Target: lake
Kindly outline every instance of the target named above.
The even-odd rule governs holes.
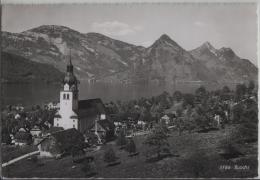
[[[175,90],[179,90],[184,93],[193,93],[201,84],[197,83],[179,83],[175,85],[164,84],[164,85],[153,84],[145,85],[134,85],[130,84],[126,85],[122,84],[115,84],[98,82],[93,84],[91,84],[86,81],[81,81],[79,88],[79,99],[101,98],[104,102],[120,100],[122,101],[141,98],[142,97],[149,97],[153,96],[158,95],[164,91],[168,91],[171,95]],[[43,84],[32,84],[3,84],[3,105],[11,105],[18,104],[26,106],[40,104],[38,105],[42,105],[45,103],[53,101],[59,101],[59,92],[62,85],[54,84]],[[209,91],[215,89],[220,88],[224,85],[208,84],[203,84]]]

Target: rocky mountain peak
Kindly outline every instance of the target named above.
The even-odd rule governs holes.
[[[162,34],[159,39],[163,41],[174,41],[166,34]]]
[[[227,59],[231,59],[236,56],[236,55],[232,49],[231,48],[223,47],[222,48],[218,50],[218,53],[220,57]]]
[[[161,47],[164,46],[162,47],[168,46],[166,47],[171,47],[175,49],[182,49],[179,45],[166,34],[164,34],[160,36],[160,38],[155,41],[151,47],[159,47],[157,46]]]
[[[226,52],[230,53],[234,53],[232,49],[227,47],[223,47],[219,49],[219,52],[222,53],[226,53]]]
[[[216,49],[212,46],[210,42],[207,41],[204,43],[199,47],[194,50],[195,51],[199,51],[201,53],[206,52],[210,52],[210,53],[215,55],[216,57],[217,55],[218,54]]]
[[[211,44],[211,43],[207,41],[201,45],[204,47],[205,47],[209,49],[215,49]]]
[[[73,33],[80,34],[80,33],[70,28],[65,26],[53,25],[43,25],[41,26],[27,30],[27,31],[22,32],[22,34],[35,33],[39,33],[43,34],[52,35],[53,33],[57,34],[57,33],[61,34],[59,33]]]

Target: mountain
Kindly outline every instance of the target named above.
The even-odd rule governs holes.
[[[199,61],[193,58],[193,56],[179,45],[168,36],[164,34],[149,47],[145,50],[144,57],[146,63],[144,64],[147,69],[148,67],[148,73],[150,78],[159,80],[160,79],[166,82],[179,81],[216,81],[217,79],[211,75],[211,72]]]
[[[222,82],[230,82],[234,81],[239,82],[244,81],[247,79],[256,80],[258,71],[256,66],[253,65],[249,60],[238,57],[231,48],[226,48],[224,47],[219,49],[215,49],[209,42],[206,42],[199,47],[195,49],[190,51],[190,55],[191,54],[202,63],[209,69],[211,69],[214,74],[215,77],[218,77],[218,80]]]
[[[148,48],[137,46],[114,39],[98,33],[81,33],[64,26],[48,25],[45,25],[19,33],[2,32],[2,49],[6,52],[24,57],[30,61],[39,63],[48,64],[63,72],[70,56],[73,62],[77,76],[81,79],[88,79],[92,78],[104,81],[114,81],[140,83],[155,81],[156,82],[163,82],[172,83],[176,81],[207,81],[214,82],[231,81],[229,82],[240,81],[249,78],[257,78],[257,68],[249,61],[238,57],[231,49],[227,48],[216,49],[208,42],[197,48],[191,51],[187,51],[165,34],[160,37]]]
[[[53,66],[45,64],[33,62],[23,57],[5,52],[2,52],[1,61],[2,59],[2,82],[11,83],[22,83],[35,81],[50,83],[56,83],[61,82],[62,78],[63,78],[64,74],[53,67]]]
[[[15,54],[20,55],[34,61],[53,65],[53,66],[61,71],[65,71],[65,67],[70,55],[73,61],[76,73],[81,78],[88,78],[93,76],[102,77],[118,72],[124,71],[129,68],[129,62],[132,61],[142,48],[116,40],[114,40],[98,33],[93,33],[83,34],[63,26],[45,25],[19,33],[13,33],[3,32],[2,37],[3,41],[2,46],[3,50]]]

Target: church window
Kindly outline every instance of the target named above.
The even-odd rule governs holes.
[[[59,125],[59,123],[57,123],[57,128]]]
[[[73,123],[73,128],[75,128],[75,125]]]
[[[66,94],[63,94],[63,99],[66,99]]]
[[[69,94],[67,94],[67,99],[69,99]]]

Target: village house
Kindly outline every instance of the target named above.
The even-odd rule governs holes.
[[[46,104],[46,106],[48,110],[52,110],[59,109],[59,103],[49,102],[51,103]]]
[[[178,102],[180,103],[176,103],[171,107],[170,108],[165,110],[164,113],[164,114],[169,116],[170,115],[174,116],[172,117],[176,117],[179,115],[177,114],[178,112],[179,111],[183,109],[182,106],[182,102]]]
[[[24,145],[29,145],[33,142],[32,137],[32,135],[28,132],[22,131],[18,131],[14,136],[14,144],[17,145],[21,146]]]
[[[73,152],[73,151],[82,150],[84,149],[86,145],[82,134],[74,128],[70,128],[72,129],[68,129],[54,132],[55,133],[50,134],[40,141],[37,145],[40,152],[40,156],[55,157],[59,156],[62,154],[69,153],[69,154]]]
[[[140,127],[143,131],[147,123],[143,121],[139,120],[138,119],[137,126]]]
[[[39,127],[40,126],[37,126],[35,125],[30,131],[31,135],[34,137],[39,137],[41,135],[41,131]]]
[[[165,115],[161,117],[160,122],[165,123],[167,125],[171,124],[170,123],[170,118],[166,113]]]

